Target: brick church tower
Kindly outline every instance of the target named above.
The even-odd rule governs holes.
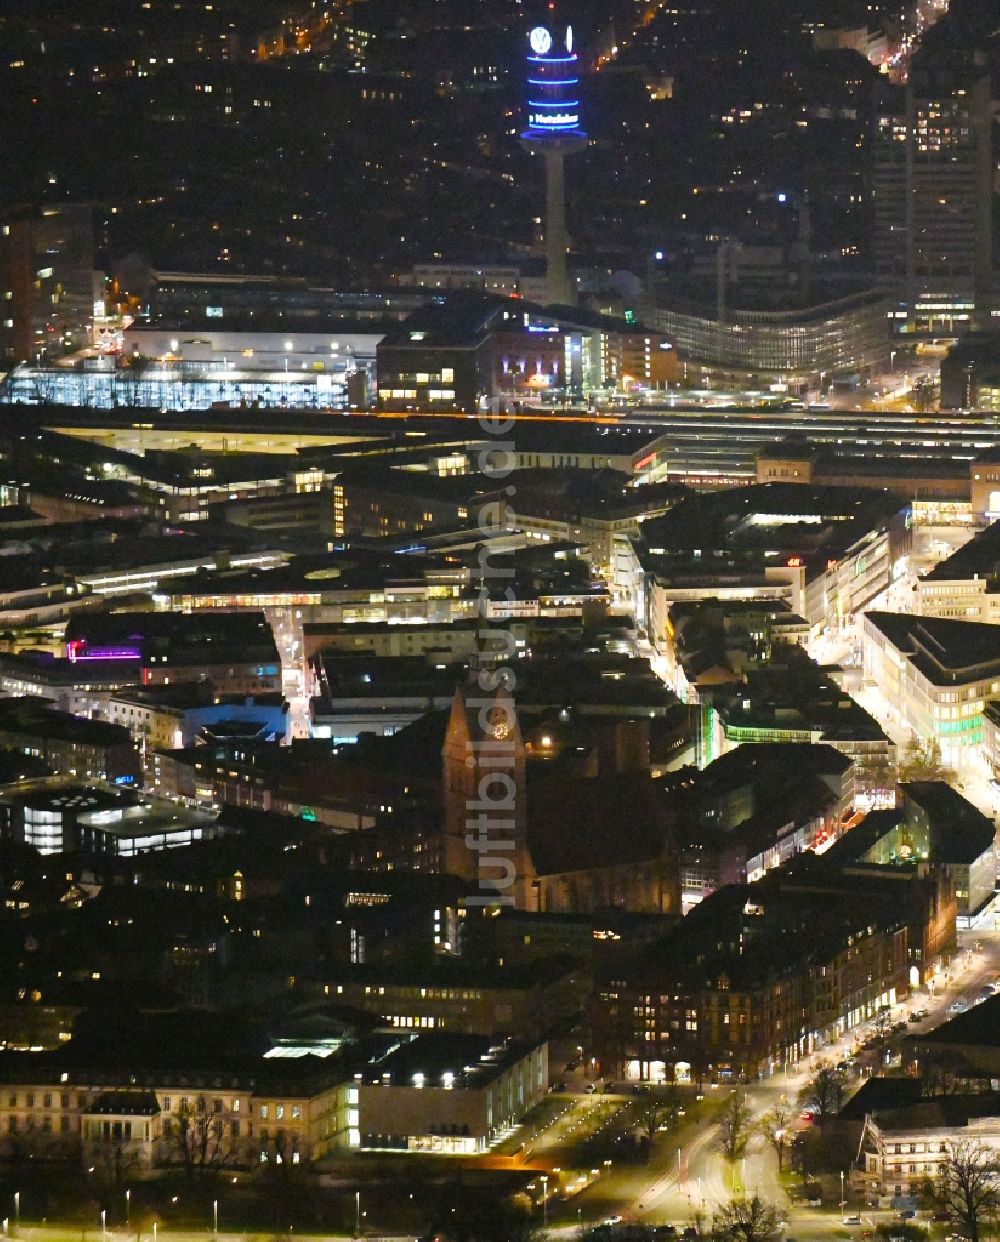
[[[490,897],[497,893],[504,904],[534,910],[536,898],[535,877],[527,844],[525,750],[513,697],[502,680],[496,688],[481,689],[482,680],[491,685],[498,675],[482,673],[479,678],[458,689],[453,700],[443,746],[444,828],[441,870],[469,881],[468,901],[491,904]]]

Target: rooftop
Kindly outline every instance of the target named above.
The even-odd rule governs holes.
[[[121,726],[72,714],[57,709],[41,699],[26,697],[0,699],[0,733],[6,732],[43,737],[48,739],[98,747],[130,745],[131,739],[128,730]]]
[[[1000,1046],[1000,993],[969,1008],[933,1030],[914,1037],[915,1042],[922,1044],[975,1046],[996,1048]]]
[[[992,583],[1000,576],[1000,523],[992,523],[977,533],[949,556],[935,565],[925,576],[924,581],[944,581],[967,580],[977,577],[986,578]],[[994,450],[994,456],[998,455],[998,451]]]
[[[495,1040],[475,1035],[432,1033],[416,1036],[395,1044],[382,1056],[374,1055],[359,1075],[362,1081],[373,1085],[457,1089],[481,1089],[530,1051],[532,1044],[510,1040]]]
[[[866,620],[882,633],[934,685],[944,686],[982,679],[1000,672],[1000,626],[979,622],[915,616],[908,614],[868,611]]]

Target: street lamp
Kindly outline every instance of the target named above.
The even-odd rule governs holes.
[[[843,1169],[840,1173],[840,1204],[841,1212],[843,1213],[845,1206],[844,1181],[844,1173]]]
[[[543,1220],[543,1229],[547,1228],[547,1193],[548,1175],[542,1174],[540,1179],[542,1184],[542,1198]]]
[[[130,1227],[130,1188],[125,1189],[125,1222],[127,1231]]]
[[[360,1195],[360,1190],[355,1190],[356,1210],[355,1237],[361,1237],[361,1218]]]
[[[16,1191],[13,1195],[15,1212],[15,1231],[18,1235],[20,1232],[20,1191]]]
[[[101,1225],[101,1230],[102,1242],[105,1242],[107,1234],[106,1231],[106,1209],[101,1209],[100,1215]]]
[[[213,1238],[216,1238],[218,1234],[218,1199],[213,1199]]]

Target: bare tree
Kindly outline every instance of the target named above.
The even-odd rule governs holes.
[[[960,1140],[950,1145],[931,1190],[933,1201],[940,1211],[946,1213],[953,1224],[959,1226],[970,1242],[978,1242],[992,1227],[1000,1213],[1000,1165],[996,1151],[977,1140]]]
[[[123,1190],[139,1167],[140,1161],[138,1153],[130,1141],[120,1136],[109,1135],[88,1144],[85,1150],[88,1159],[102,1188],[109,1194]]]
[[[302,1173],[297,1142],[285,1129],[279,1129],[267,1138],[261,1137],[259,1150],[265,1176],[287,1182],[299,1179]]]
[[[777,1158],[779,1175],[783,1170],[784,1156],[791,1144],[793,1115],[789,1106],[782,1100],[775,1104],[759,1121],[758,1126],[759,1133],[772,1148]]]
[[[924,1095],[930,1097],[950,1096],[964,1090],[969,1082],[979,1076],[966,1059],[958,1053],[941,1050],[924,1060],[922,1078]]]
[[[751,1135],[751,1125],[752,1113],[740,1091],[734,1090],[726,1104],[719,1122],[719,1129],[716,1146],[728,1162],[734,1163],[744,1155]]]
[[[775,1242],[781,1235],[782,1221],[775,1207],[755,1194],[752,1198],[734,1198],[720,1208],[713,1218],[713,1236],[720,1242],[734,1240],[741,1242]]]
[[[822,1122],[840,1110],[845,1081],[843,1072],[834,1066],[827,1064],[820,1066],[813,1078],[808,1081],[799,1094],[799,1103],[802,1107],[811,1109]]]
[[[667,1123],[673,1124],[676,1120],[679,1103],[679,1098],[675,1089],[670,1089],[664,1094],[645,1093],[635,1107],[635,1115],[638,1128],[643,1138],[651,1145],[660,1129]]]
[[[697,1237],[707,1236],[710,1231],[709,1227],[710,1223],[706,1213],[701,1207],[692,1209],[688,1217],[688,1228],[692,1229]]]
[[[210,1176],[227,1165],[236,1156],[236,1143],[230,1136],[223,1116],[209,1110],[205,1099],[198,1099],[194,1105],[184,1100],[177,1113],[166,1121],[164,1135],[167,1157],[172,1162],[179,1163],[187,1180],[194,1181]]]
[[[57,1144],[52,1133],[44,1130],[29,1118],[26,1124],[14,1130],[9,1130],[0,1142],[0,1150],[5,1160],[18,1167],[31,1161],[50,1159]]]
[[[872,1035],[879,1050],[883,1048],[891,1033],[892,1019],[891,1009],[886,1005],[878,1009],[871,1021]]]
[[[920,781],[954,781],[956,773],[943,764],[940,745],[935,737],[923,743],[915,734],[911,733],[903,756],[899,764],[898,778],[901,782]]]

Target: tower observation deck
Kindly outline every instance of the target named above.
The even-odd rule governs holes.
[[[588,137],[580,125],[580,74],[578,57],[574,49],[572,29],[568,25],[560,36],[544,26],[535,26],[528,35],[529,51],[527,58],[527,97],[528,125],[521,135],[522,142],[529,151],[544,157],[546,164],[546,211],[545,234],[548,302],[565,304],[571,301],[566,259],[567,247],[564,159],[566,155],[585,149]]]

